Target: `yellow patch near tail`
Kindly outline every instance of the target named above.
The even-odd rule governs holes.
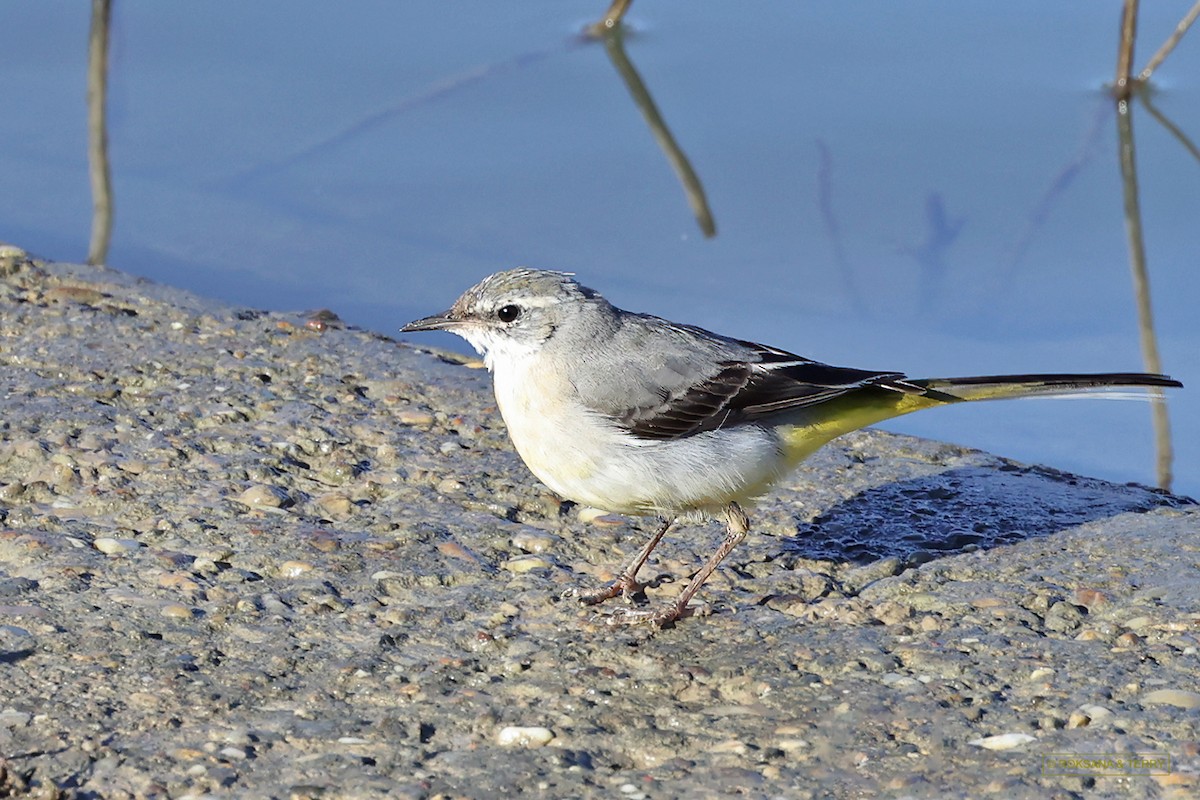
[[[881,389],[874,389],[850,394],[810,410],[811,416],[803,422],[781,425],[775,428],[784,445],[785,456],[790,466],[795,466],[831,440],[849,432],[889,419],[934,406],[945,405],[947,401],[915,393],[903,393]]]

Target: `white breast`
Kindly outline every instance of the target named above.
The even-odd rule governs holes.
[[[774,433],[754,427],[743,427],[672,440],[639,440],[587,409],[571,384],[559,371],[545,369],[545,361],[509,352],[493,362],[495,397],[516,449],[532,472],[552,490],[568,499],[613,512],[639,514],[675,514],[696,509],[715,510],[734,500],[746,500],[763,491],[780,476],[786,466]]]

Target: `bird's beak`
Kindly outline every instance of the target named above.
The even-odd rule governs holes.
[[[453,327],[461,321],[451,316],[451,311],[441,313],[415,320],[403,326],[400,330],[402,332],[412,332],[438,330],[442,330]]]

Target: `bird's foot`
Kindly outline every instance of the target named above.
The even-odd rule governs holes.
[[[675,622],[688,617],[709,615],[713,612],[708,606],[694,607],[690,606],[680,607],[677,603],[653,609],[642,609],[626,607],[618,608],[607,614],[597,615],[597,619],[609,625],[631,626],[636,625],[648,625],[659,629],[672,627]]]
[[[622,576],[607,585],[592,589],[580,589],[576,588],[568,589],[561,594],[565,598],[573,598],[585,605],[597,605],[611,598],[620,596],[628,602],[632,602],[637,597],[641,595],[643,587],[635,580],[626,576]]]

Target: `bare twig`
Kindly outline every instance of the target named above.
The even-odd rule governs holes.
[[[587,32],[590,36],[599,37],[620,25],[623,17],[633,0],[614,0],[601,19],[589,26]]]
[[[1129,242],[1131,270],[1139,321],[1139,333],[1144,366],[1147,372],[1159,373],[1163,371],[1154,325],[1137,178],[1132,119],[1132,104],[1119,100],[1117,115],[1120,163],[1123,191],[1125,222]],[[1156,475],[1158,487],[1169,490],[1172,481],[1173,450],[1167,406],[1163,397],[1154,398],[1151,408],[1157,454]]]
[[[1133,89],[1134,80],[1132,75],[1134,48],[1136,33],[1138,6],[1139,0],[1125,0],[1122,16],[1116,76],[1113,91],[1118,100],[1127,101]]]
[[[90,264],[103,263],[106,259],[111,237],[113,214],[112,181],[109,161],[106,116],[106,97],[109,27],[111,16],[111,0],[93,0],[91,26],[89,34],[89,54],[87,80],[88,131],[88,150],[93,207],[92,227],[87,260]]]
[[[1138,81],[1144,82],[1148,80],[1153,72],[1171,52],[1183,36],[1200,15],[1200,0],[1197,0],[1188,13],[1178,25],[1175,30],[1153,56],[1138,76]]]

